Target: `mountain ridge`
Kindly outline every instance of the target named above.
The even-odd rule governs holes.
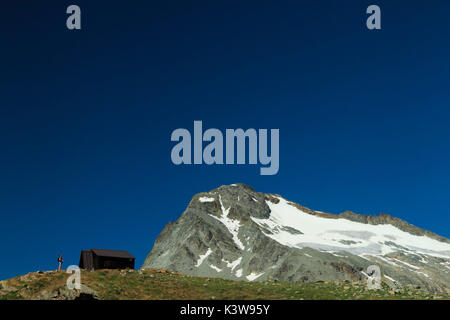
[[[404,231],[417,235],[424,235],[450,244],[450,239],[414,225],[402,219],[393,216],[387,213],[382,212],[377,215],[369,215],[357,213],[350,210],[347,210],[341,213],[335,214],[327,212],[313,210],[308,207],[299,204],[291,201],[291,203],[301,210],[313,215],[316,215],[324,218],[337,219],[341,218],[357,222],[376,225],[379,224],[390,224]],[[243,183],[237,183],[233,186],[238,186],[257,193],[271,198],[266,200],[276,201],[276,197],[283,197],[279,194],[257,192],[250,186]],[[200,196],[204,194],[208,194],[210,192],[202,192],[195,195],[191,201],[194,201],[196,196]],[[212,190],[213,191],[227,186],[226,184]]]

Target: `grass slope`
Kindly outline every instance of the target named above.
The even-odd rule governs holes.
[[[291,300],[343,299],[347,300],[364,299],[375,299],[379,300],[392,299],[449,299],[449,296],[439,295],[413,288],[404,288],[396,292],[383,283],[383,290],[367,290],[365,282],[329,282],[307,283],[292,283],[271,281],[263,282],[253,282],[233,281],[216,278],[210,278],[194,277],[164,270],[149,269],[144,271],[128,270],[112,270],[82,271],[81,278],[82,284],[95,291],[95,298],[109,300],[121,299],[138,300],[152,300],[193,299],[197,300],[221,299],[226,300],[243,299],[256,300],[260,299]],[[41,299],[48,300],[71,299],[76,297],[75,291],[71,291],[66,288],[66,281],[70,274],[63,272],[36,272],[0,282],[0,300],[15,299]]]

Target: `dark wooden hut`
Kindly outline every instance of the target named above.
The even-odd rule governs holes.
[[[135,258],[131,254],[126,251],[118,250],[96,249],[91,249],[89,250],[82,250],[80,256],[79,267],[86,270],[109,269],[134,269],[135,262]]]

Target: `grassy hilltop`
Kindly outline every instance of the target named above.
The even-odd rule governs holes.
[[[449,296],[431,293],[415,288],[403,288],[394,290],[384,283],[382,290],[367,290],[365,282],[337,282],[293,283],[272,281],[260,282],[249,282],[225,280],[217,278],[211,278],[193,277],[170,271],[154,269],[149,269],[144,271],[130,270],[110,270],[82,271],[81,278],[82,285],[81,298],[91,298],[107,300],[125,299],[134,300],[148,300],[197,299],[201,300],[220,299],[228,300],[241,299],[255,300],[259,299],[294,300],[343,299],[347,300],[368,299],[449,299]],[[33,273],[0,282],[0,300],[17,299],[59,300],[80,298],[80,293],[67,289],[66,281],[70,274],[63,272],[46,271]]]

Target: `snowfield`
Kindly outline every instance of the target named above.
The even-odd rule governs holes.
[[[277,197],[280,201],[276,204],[266,201],[271,210],[270,218],[266,219],[259,219],[252,217],[252,220],[260,226],[273,232],[264,234],[285,246],[300,248],[308,247],[322,251],[333,252],[345,251],[359,256],[364,255],[381,256],[397,251],[415,254],[419,253],[442,258],[450,259],[450,244],[446,243],[424,236],[416,236],[401,230],[389,224],[373,225],[356,222],[341,218],[337,219],[332,219],[315,216],[302,211],[291,205],[289,201],[281,197]],[[288,232],[286,227],[294,228],[302,234]]]

